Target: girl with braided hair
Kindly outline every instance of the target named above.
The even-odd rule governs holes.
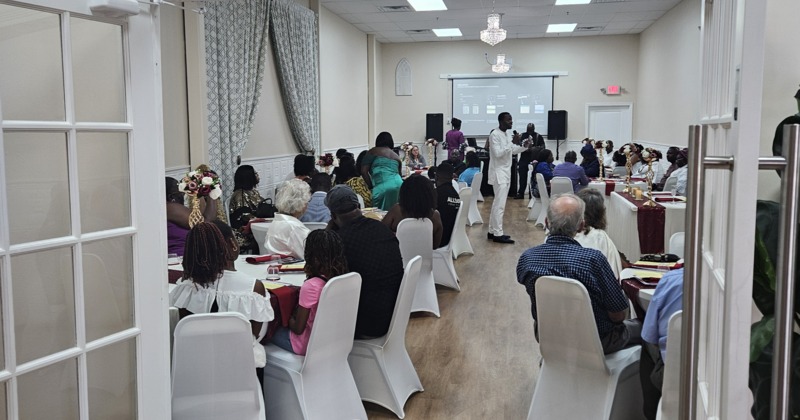
[[[299,355],[305,355],[315,319],[321,293],[326,283],[330,279],[349,272],[345,255],[343,242],[337,233],[331,230],[312,230],[306,239],[304,252],[306,280],[300,290],[298,305],[289,321],[289,328],[279,328],[275,333],[272,339],[272,343],[283,349]]]
[[[274,318],[274,313],[262,282],[255,280],[235,270],[234,263],[239,254],[239,246],[230,227],[222,222],[215,221],[211,223],[199,223],[188,232],[183,260],[183,278],[178,281],[169,296],[170,305],[179,308],[180,318],[193,314],[221,312],[238,312],[250,320],[255,341],[254,355],[257,369],[264,366],[266,358],[263,348],[257,341],[263,338],[267,330],[267,323]]]

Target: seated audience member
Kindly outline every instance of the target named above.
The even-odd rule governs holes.
[[[295,156],[293,164],[293,171],[285,177],[287,181],[296,178],[304,181],[309,182],[312,175],[317,172],[315,165],[316,163],[314,156],[299,154]]]
[[[250,320],[254,339],[261,340],[267,332],[267,323],[274,318],[273,310],[262,282],[236,271],[234,263],[238,256],[238,245],[230,228],[224,223],[215,221],[214,223],[200,223],[193,227],[187,238],[185,255],[182,262],[184,274],[169,294],[169,305],[179,308],[180,317],[196,314],[216,312],[238,312]],[[263,368],[265,359],[263,346],[255,345],[253,349],[257,368]]]
[[[598,190],[587,188],[580,191],[577,196],[584,201],[585,205],[584,220],[584,229],[577,233],[574,239],[584,247],[598,250],[605,256],[616,278],[619,279],[620,273],[623,269],[621,256],[617,248],[605,230],[606,226],[606,212],[604,196]]]
[[[596,151],[591,143],[586,143],[588,144],[584,145],[580,152],[582,157],[582,161],[580,165],[584,170],[586,177],[598,177],[600,173],[600,165]]]
[[[359,154],[358,159],[354,160],[352,154],[344,155],[340,161],[339,174],[336,179],[336,185],[347,185],[357,193],[363,199],[365,207],[372,207],[372,193],[366,182],[365,182],[357,168],[359,168],[366,151],[363,151]]]
[[[626,146],[631,145],[633,144],[629,143],[624,145],[618,150],[613,152],[613,160],[615,164],[615,165],[612,166],[618,166],[625,167],[627,163],[627,158],[624,152],[625,145]]]
[[[464,164],[460,150],[449,150],[448,152],[450,156],[447,161],[449,163],[453,166],[454,172],[455,174],[460,176],[461,173],[466,169],[466,165]]]
[[[575,192],[588,185],[589,180],[582,167],[574,163],[577,161],[577,155],[574,151],[570,151],[565,154],[564,162],[555,167],[553,171],[553,177],[567,177],[572,181],[573,191]]]
[[[614,148],[613,141],[609,140],[606,140],[606,147],[604,151],[604,163],[603,161],[604,166],[608,168],[612,168],[616,166],[616,162],[614,160]]]
[[[420,152],[419,147],[415,145],[412,148],[409,153],[409,157],[407,161],[410,168],[415,170],[417,169],[421,169],[426,166],[427,166],[426,161],[424,157]]]
[[[428,168],[427,177],[428,175],[429,180],[434,181],[435,181],[436,177],[437,168],[436,166],[432,166]]]
[[[442,226],[442,236],[439,245],[433,248],[439,248],[444,247],[449,244],[455,224],[458,211],[461,205],[461,200],[458,193],[452,184],[453,170],[452,166],[447,162],[443,162],[438,166],[436,178],[436,208],[440,215]]]
[[[341,166],[341,160],[343,156],[348,155],[348,154],[352,156],[353,155],[346,150],[347,149],[341,148],[336,151],[335,156],[338,163],[334,168],[332,172],[332,177],[333,175],[334,181],[339,175],[339,166]]]
[[[480,172],[480,160],[475,152],[468,152],[466,155],[466,169],[459,175],[458,180],[460,182],[465,182],[469,186],[471,186],[474,175]]]
[[[548,149],[541,149],[537,159],[537,162],[531,174],[531,181],[533,185],[533,193],[534,197],[540,197],[538,184],[536,174],[541,173],[544,179],[548,194],[550,191],[550,182],[554,175],[553,172],[554,165],[553,164],[554,159],[552,152]]]
[[[585,286],[590,298],[600,341],[606,354],[617,351],[631,344],[639,344],[641,325],[635,321],[626,320],[628,309],[628,300],[605,257],[597,250],[584,248],[573,238],[583,227],[584,202],[574,194],[566,194],[551,199],[545,222],[550,232],[545,243],[527,250],[520,257],[516,270],[518,282],[524,286],[531,299],[531,311],[535,321],[537,317],[535,291],[534,285],[540,276],[561,276],[579,281]],[[538,338],[538,328],[535,324],[535,332]]]
[[[663,372],[665,368],[676,369],[680,367],[674,366],[667,367],[663,365],[666,358],[666,348],[669,318],[676,312],[682,310],[683,284],[684,268],[667,272],[659,281],[647,310],[641,332],[643,342],[640,361],[640,380],[642,385],[644,413],[648,420],[655,420],[663,382]]]
[[[309,230],[298,218],[305,212],[311,195],[310,188],[307,183],[299,179],[292,179],[281,184],[276,197],[276,208],[278,212],[269,228],[264,246],[265,252],[269,253],[289,255],[302,258],[304,250],[304,244]]]
[[[672,173],[671,177],[675,177],[677,181],[675,189],[676,189],[676,194],[680,196],[686,196],[687,192],[688,162],[688,149],[684,148],[677,153],[676,161],[677,169]]]
[[[405,179],[402,184],[400,190],[398,203],[393,206],[384,217],[382,221],[392,232],[396,232],[397,226],[401,220],[408,218],[415,218],[419,219],[426,218],[430,219],[433,225],[433,236],[432,249],[438,248],[442,238],[443,230],[442,221],[439,213],[436,209],[436,193],[432,184],[427,178],[417,174],[414,174]],[[441,168],[437,166],[437,178],[439,177],[438,173]]]
[[[165,177],[166,189],[167,232],[168,238],[168,253],[183,256],[187,236],[189,232],[189,219],[190,211],[184,204],[184,193],[178,190],[178,181],[170,177]],[[200,199],[200,206],[204,221],[211,221],[215,219],[217,211],[215,201],[206,196]]]
[[[324,173],[317,173],[311,177],[310,186],[312,194],[306,210],[300,219],[303,222],[320,222],[327,223],[331,218],[329,209],[324,204],[324,199],[331,187],[331,177]]]
[[[654,185],[654,189],[658,191],[663,191],[666,181],[678,167],[676,161],[680,148],[672,146],[667,151],[666,158],[670,165],[666,170],[663,175],[658,182]]]
[[[305,355],[314,323],[321,294],[327,281],[340,275],[348,273],[347,263],[344,253],[344,246],[338,234],[330,230],[315,230],[309,233],[304,252],[305,266],[304,270],[307,277],[300,289],[298,304],[288,323],[288,328],[282,327],[278,328],[271,340],[272,344],[298,355]]]
[[[215,220],[220,220],[228,224],[228,219],[224,205],[222,202],[222,195],[220,197],[214,200],[217,210],[216,216]],[[200,164],[196,169],[196,171],[205,172],[210,172],[217,176],[216,171],[212,170],[208,165],[204,164]],[[193,196],[192,199],[196,199]]]
[[[355,338],[374,338],[384,336],[388,331],[397,297],[404,272],[404,268],[398,240],[390,230],[380,222],[363,216],[359,208],[356,194],[347,186],[337,185],[328,193],[325,202],[333,215],[328,229],[336,230],[344,243],[345,256],[349,270],[361,274],[362,282],[355,332]]]
[[[259,253],[259,246],[256,242],[251,231],[246,228],[251,219],[262,216],[259,211],[259,207],[264,204],[264,200],[256,188],[260,181],[259,175],[251,165],[242,165],[237,168],[234,177],[234,188],[229,203],[229,211],[231,216],[230,225],[234,230],[241,253]]]

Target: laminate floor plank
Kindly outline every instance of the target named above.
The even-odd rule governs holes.
[[[530,311],[530,301],[523,287],[516,282],[516,264],[522,252],[544,241],[544,230],[525,220],[528,213],[527,200],[507,200],[503,230],[517,242],[511,246],[486,240],[492,197],[486,197],[486,201],[478,205],[485,223],[466,228],[475,256],[463,255],[454,261],[462,289],[460,293],[446,288],[437,287],[441,318],[426,314],[412,314],[406,337],[407,347],[425,391],[411,395],[405,406],[406,419],[526,419],[538,373],[539,349],[533,335],[533,323]],[[393,413],[377,405],[365,403],[369,419],[397,419]]]

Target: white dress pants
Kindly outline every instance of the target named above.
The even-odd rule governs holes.
[[[503,236],[503,223],[504,211],[510,186],[509,182],[508,183],[498,184],[493,185],[494,196],[491,211],[489,223],[489,232],[495,236]]]

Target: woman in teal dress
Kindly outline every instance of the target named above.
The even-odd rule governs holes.
[[[394,146],[393,139],[389,132],[381,132],[376,139],[376,146],[369,150],[362,161],[361,170],[362,177],[372,190],[372,205],[383,210],[388,210],[397,203],[402,179],[400,175],[402,163],[397,154],[392,150]]]

